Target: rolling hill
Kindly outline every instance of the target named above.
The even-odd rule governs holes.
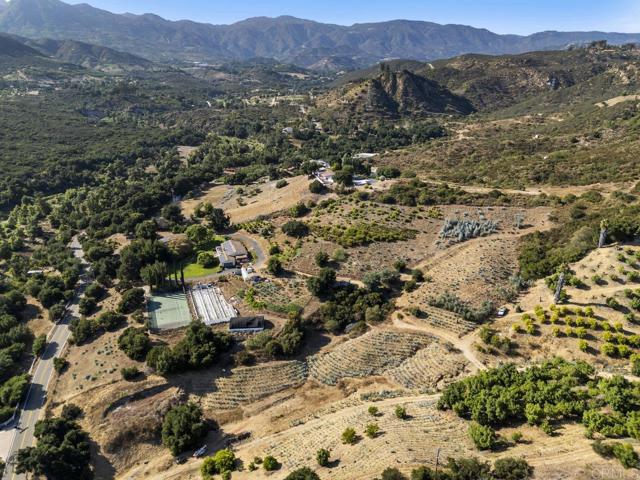
[[[543,32],[528,36],[498,35],[487,30],[461,25],[440,25],[432,22],[397,20],[386,22],[357,24],[349,26],[332,25],[286,16],[275,18],[253,18],[229,25],[213,25],[188,21],[169,21],[155,15],[114,14],[85,4],[69,5],[58,0],[12,0],[0,13],[0,31],[33,38],[71,39],[101,45],[142,56],[158,62],[244,60],[257,57],[271,58],[305,67],[315,66],[319,69],[361,67],[392,58],[409,58],[419,60],[431,60],[451,57],[467,53],[495,54],[516,53],[565,47],[571,44],[583,44],[595,40],[606,40],[614,44],[640,41],[640,34],[626,34],[595,32]]]
[[[467,99],[477,111],[495,111],[534,101],[540,106],[552,103],[556,105],[570,102],[599,101],[619,95],[636,93],[640,80],[640,49],[627,47],[613,47],[603,44],[596,44],[588,47],[557,51],[532,52],[516,55],[489,56],[472,54],[427,63],[408,60],[398,60],[383,63],[384,68],[392,72],[409,72],[415,77],[430,79],[456,95]],[[376,66],[361,70],[350,72],[338,78],[335,83],[336,91],[341,91],[379,78],[381,66]]]
[[[406,70],[395,72],[383,66],[381,74],[374,78],[351,83],[330,92],[318,101],[318,106],[351,113],[367,113],[390,116],[403,115],[455,114],[465,115],[474,112],[474,106],[465,98],[455,94],[437,82]]]
[[[86,68],[115,72],[120,71],[147,69],[153,68],[153,63],[143,58],[127,53],[122,52],[109,48],[77,41],[71,40],[35,39],[37,40],[26,40],[25,43],[46,55],[53,57],[61,61],[82,66]]]

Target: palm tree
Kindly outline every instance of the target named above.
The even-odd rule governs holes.
[[[604,246],[606,239],[608,231],[609,223],[607,219],[603,219],[600,224],[600,234],[599,239],[598,248],[602,248]]]
[[[562,291],[564,287],[566,274],[570,271],[567,264],[563,263],[558,270],[558,277],[557,284],[554,297],[554,304],[558,304],[560,300]]]

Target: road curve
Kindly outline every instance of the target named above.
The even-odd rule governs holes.
[[[60,356],[71,334],[69,327],[71,319],[79,317],[79,301],[88,283],[84,253],[77,236],[74,236],[70,245],[74,255],[82,262],[85,269],[77,285],[75,295],[64,318],[53,327],[49,333],[47,345],[43,354],[36,363],[29,389],[20,409],[18,418],[14,425],[14,433],[3,478],[5,480],[21,480],[26,479],[26,475],[19,475],[14,472],[13,459],[18,450],[34,445],[34,431],[35,425],[42,415],[46,401],[46,395],[49,384],[54,372],[54,359]]]

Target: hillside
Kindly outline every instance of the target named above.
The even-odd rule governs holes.
[[[55,59],[49,57],[22,42],[19,38],[16,38],[9,35],[0,34],[0,80],[19,80],[21,81],[46,80],[68,76],[82,74],[84,70],[79,66],[63,63]]]
[[[628,47],[614,47],[603,44],[595,44],[587,47],[560,51],[543,51],[512,55],[493,56],[485,55],[468,55],[426,63],[409,60],[399,60],[384,62],[384,67],[393,72],[410,71],[416,76],[425,77],[441,84],[452,92],[469,100],[475,109],[483,111],[494,111],[522,104],[524,109],[531,98],[539,107],[544,94],[542,103],[552,108],[557,107],[557,101],[574,103],[591,99],[605,100],[632,90],[639,84],[638,70],[640,66],[640,49]],[[338,88],[375,78],[380,75],[380,65],[342,75],[334,84]]]
[[[70,39],[107,46],[157,61],[244,60],[255,57],[269,57],[307,67],[314,66],[322,69],[336,61],[338,68],[365,66],[390,58],[410,58],[420,60],[434,60],[469,53],[496,54],[515,53],[565,47],[572,44],[581,44],[596,40],[605,40],[617,44],[640,41],[640,35],[597,32],[543,32],[524,37],[515,35],[499,35],[483,29],[460,25],[440,25],[432,22],[400,20],[344,26],[325,24],[286,16],[275,18],[254,18],[228,25],[214,25],[185,21],[168,21],[155,15],[118,15],[83,4],[69,5],[58,0],[13,0],[0,13],[0,30],[32,38]]]
[[[383,68],[382,74],[374,78],[352,83],[331,92],[318,101],[318,106],[355,113],[370,113],[384,115],[412,115],[441,114],[445,113],[466,115],[475,110],[469,101],[463,97],[456,95],[438,83],[405,70],[396,72]]]
[[[86,68],[109,71],[142,70],[152,68],[153,66],[152,62],[137,56],[97,45],[71,40],[36,39],[28,41],[25,43],[44,54],[55,58],[66,63],[70,63],[82,66]]]
[[[17,58],[24,57],[40,57],[41,55],[39,52],[16,39],[8,35],[0,34],[0,56]]]

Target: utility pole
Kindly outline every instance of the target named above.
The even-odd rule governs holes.
[[[439,468],[439,464],[440,448],[438,448],[436,453],[435,472],[435,480],[438,480],[439,478],[439,474],[438,472]]]

